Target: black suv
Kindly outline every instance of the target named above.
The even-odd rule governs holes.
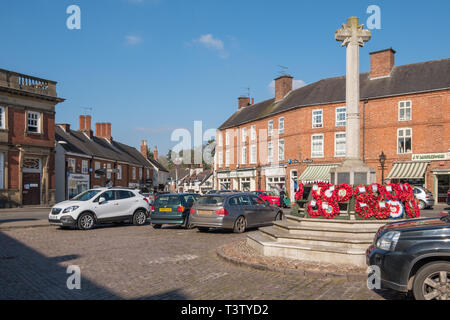
[[[444,300],[450,300],[450,214],[443,217],[422,219],[391,223],[380,228],[375,236],[373,244],[366,251],[367,265],[380,267],[381,286],[408,293],[411,289],[415,298],[419,300],[429,300],[433,299]]]

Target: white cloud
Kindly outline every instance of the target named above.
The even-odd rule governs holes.
[[[125,36],[125,42],[129,45],[136,45],[141,43],[142,42],[142,38],[138,36],[134,35],[129,35]]]
[[[294,78],[293,83],[293,90],[295,90],[302,87],[306,85],[306,84],[307,83],[302,80],[295,80]],[[275,92],[275,81],[273,80],[269,83],[268,88],[269,90],[274,96]]]
[[[224,59],[228,57],[229,55],[225,48],[224,42],[221,39],[217,38],[213,38],[215,37],[211,34],[204,34],[206,35],[202,35],[197,39],[193,40],[193,42],[198,43],[199,43],[205,47],[205,48],[218,52],[219,56],[220,57]]]

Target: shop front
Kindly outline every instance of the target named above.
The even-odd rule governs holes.
[[[69,173],[67,179],[67,195],[68,199],[70,199],[83,192],[89,189],[90,183],[90,176],[87,174],[85,174]]]
[[[236,175],[239,182],[239,188],[238,186],[239,191],[247,192],[252,191],[256,191],[256,172],[255,168],[251,168],[253,169],[241,169],[236,171]]]
[[[266,190],[262,190],[265,191],[270,191],[277,192],[280,188],[286,190],[286,168],[284,167],[270,167],[268,168],[263,168],[262,172],[266,179]]]
[[[426,173],[429,163],[422,161],[412,161],[410,162],[394,162],[393,167],[389,173],[387,177],[392,183],[407,183],[414,186],[419,186],[426,187]]]
[[[299,179],[303,184],[310,184],[320,182],[325,182],[330,183],[331,179],[330,171],[332,168],[336,168],[339,164],[318,164],[316,165],[308,165],[307,167],[300,176]]]
[[[443,168],[441,169],[435,169],[431,171],[433,175],[433,193],[438,196],[436,198],[435,196],[436,204],[441,203],[446,203],[448,194],[448,192],[450,189],[450,168]]]

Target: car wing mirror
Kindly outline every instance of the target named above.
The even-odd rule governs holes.
[[[102,204],[106,202],[106,199],[104,197],[100,197],[102,198],[99,198],[99,204]]]

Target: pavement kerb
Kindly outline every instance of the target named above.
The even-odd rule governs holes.
[[[223,246],[216,250],[218,257],[229,263],[242,267],[247,267],[259,270],[265,271],[269,271],[281,273],[288,275],[294,275],[312,278],[328,278],[343,279],[349,281],[367,281],[367,275],[363,273],[349,273],[327,272],[323,272],[314,270],[302,269],[295,269],[285,268],[270,266],[263,264],[244,261],[231,256],[227,256],[223,251]]]
[[[29,223],[25,224],[21,224],[17,222],[13,222],[7,223],[4,224],[0,223],[0,230],[5,230],[18,229],[29,228],[48,227],[50,226],[49,222],[46,220],[40,220],[36,221],[33,221],[36,223],[32,224]]]

